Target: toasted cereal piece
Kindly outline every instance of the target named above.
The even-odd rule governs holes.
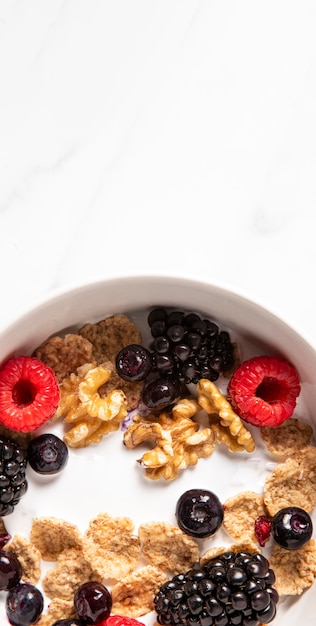
[[[240,551],[244,551],[252,553],[260,553],[258,546],[251,542],[242,541],[227,547],[218,547],[220,546],[213,547],[206,551],[200,558],[199,562],[201,567],[205,566],[213,559],[228,551],[236,553]]]
[[[148,560],[150,564],[161,569],[168,570],[174,574],[178,574],[192,567],[199,559],[199,548],[197,543],[189,536],[182,531],[176,526],[166,522],[149,522],[140,525],[138,532],[141,545],[142,555]]]
[[[276,578],[275,587],[280,595],[300,595],[306,589],[312,586],[315,580],[316,574],[316,542],[312,539],[300,548],[296,550],[287,550],[274,543],[273,551],[269,558],[269,563],[275,574]]]
[[[303,449],[309,445],[313,434],[313,429],[309,424],[299,419],[293,417],[286,420],[278,427],[263,427],[260,429],[263,441],[270,452],[279,457],[289,457],[295,455],[299,450]]]
[[[90,341],[93,346],[93,357],[98,365],[106,360],[115,362],[117,353],[124,347],[130,344],[140,344],[142,340],[141,334],[132,321],[126,315],[114,315],[98,322],[94,324],[88,323],[79,329],[78,333]]]
[[[33,351],[33,356],[37,358],[53,369],[59,382],[72,373],[76,372],[77,368],[84,364],[94,360],[92,355],[93,347],[90,341],[78,334],[70,333],[62,337],[56,335]]]
[[[148,613],[154,609],[153,600],[161,585],[165,583],[168,579],[168,575],[163,571],[156,567],[149,565],[141,568],[133,572],[129,575],[123,578],[116,584],[112,588],[112,595],[113,601],[112,612],[115,614],[137,618]]]
[[[37,622],[36,621],[36,626],[52,626],[58,620],[64,619],[75,618],[76,614],[73,601],[69,601],[59,598],[53,598],[50,602],[48,606],[47,613],[43,613]]]
[[[5,550],[14,554],[18,559],[22,568],[22,579],[36,585],[40,578],[41,574],[40,564],[41,560],[41,553],[35,546],[24,537],[18,534],[16,534],[10,542],[5,546]]]
[[[224,503],[224,518],[223,523],[226,530],[235,540],[239,541],[246,539],[252,542],[256,542],[257,541],[255,533],[255,520],[260,516],[267,515],[262,496],[252,491],[245,491],[229,498]]]
[[[140,546],[138,537],[133,535],[134,525],[132,521],[127,517],[112,517],[106,513],[101,513],[91,520],[87,530],[83,538],[83,552],[85,557],[91,564],[97,575],[101,578],[118,580],[133,571],[137,565],[140,557]]]
[[[96,579],[95,573],[90,563],[86,559],[83,554],[82,548],[69,548],[60,553],[58,557],[57,564],[49,570],[47,572],[43,579],[42,584],[45,594],[50,598],[58,598],[64,600],[71,601],[78,586],[92,579]]]
[[[35,517],[33,521],[31,529],[31,541],[40,552],[43,560],[48,561],[56,561],[59,555],[65,550],[71,548],[80,549],[82,544],[81,535],[76,525],[55,517]]]
[[[198,404],[211,416],[210,425],[213,429],[219,442],[225,444],[229,450],[235,452],[244,450],[250,453],[254,451],[255,447],[255,442],[250,432],[243,423],[239,416],[233,410],[231,405],[214,383],[206,379],[200,379],[197,385]],[[214,415],[218,416],[217,420]]]
[[[293,505],[303,508],[308,512],[312,511],[316,503],[316,447],[309,446],[293,457],[289,458],[284,462],[277,465],[271,474],[266,478],[264,486],[263,497],[268,513],[272,516],[278,512],[282,508]]]
[[[100,396],[103,397],[107,395],[116,389],[120,389],[124,394],[126,398],[126,405],[127,411],[131,411],[137,408],[140,402],[144,385],[144,381],[136,382],[129,382],[124,380],[117,374],[114,362],[106,361],[103,365],[112,372],[108,381],[103,384],[99,389]]]

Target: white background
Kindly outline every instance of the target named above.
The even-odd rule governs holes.
[[[316,343],[315,246],[316,204],[316,5],[315,1],[199,0],[0,0],[0,277],[1,293],[0,324],[4,324],[57,288],[113,274],[152,273],[196,275],[239,290],[275,311]]]

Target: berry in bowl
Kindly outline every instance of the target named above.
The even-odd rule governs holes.
[[[274,624],[292,626],[300,619],[310,626],[315,608],[316,549],[314,532],[316,496],[316,454],[314,427],[316,353],[307,341],[280,319],[251,300],[218,286],[186,278],[133,276],[101,281],[57,293],[2,330],[0,346],[0,506],[1,512],[0,547],[1,619],[13,624],[48,626],[99,624],[111,626],[146,624],[214,626]]]

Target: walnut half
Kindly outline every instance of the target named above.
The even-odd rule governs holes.
[[[146,441],[151,442],[155,447],[144,454],[137,462],[144,468],[147,477],[156,480],[162,478],[166,480],[174,480],[178,475],[180,470],[197,464],[199,458],[210,456],[214,449],[214,435],[211,428],[200,428],[199,424],[190,419],[201,409],[195,400],[184,399],[174,406],[171,412],[161,413],[159,417],[151,414],[145,418],[137,414],[134,418],[132,425],[125,432],[123,442],[127,448],[132,449]]]

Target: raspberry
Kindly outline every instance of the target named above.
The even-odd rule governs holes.
[[[10,360],[0,369],[0,423],[13,430],[24,432],[30,432],[35,430],[52,417],[58,406],[60,395],[58,381],[52,369],[34,357],[21,356]]]
[[[257,539],[260,546],[263,547],[265,546],[266,542],[269,538],[271,533],[271,522],[267,517],[262,515],[258,517],[255,521],[255,535]]]
[[[296,399],[300,392],[300,385],[298,373],[292,365],[281,358],[268,356],[258,356],[250,359],[241,364],[234,372],[228,385],[228,398],[237,414],[246,421],[256,426],[268,426],[273,427],[278,426],[293,415],[296,404]]]
[[[134,618],[124,616],[116,615],[111,615],[106,619],[101,622],[98,626],[144,626],[144,624],[136,619]]]

